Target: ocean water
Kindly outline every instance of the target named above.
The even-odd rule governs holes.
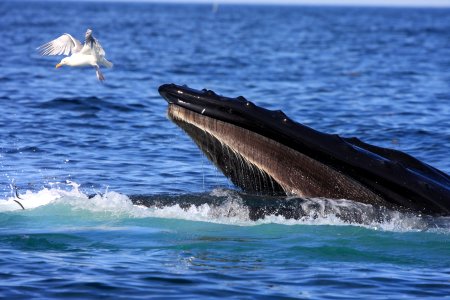
[[[71,3],[1,1],[0,6],[0,214],[0,297],[10,299],[74,298],[83,299],[106,297],[117,299],[177,298],[298,299],[377,299],[450,298],[450,219],[403,214],[389,210],[370,218],[371,207],[357,207],[345,200],[333,202],[332,210],[324,210],[324,199],[312,199],[311,212],[296,220],[273,214],[257,220],[251,219],[246,197],[210,164],[187,136],[166,118],[167,103],[157,94],[158,85],[172,82],[198,88],[208,88],[227,96],[241,95],[268,109],[281,109],[293,119],[321,131],[360,138],[367,142],[404,151],[446,172],[450,173],[450,9],[210,5],[131,3]],[[103,71],[107,81],[100,85],[93,69],[55,68],[61,57],[40,57],[34,49],[67,31],[82,40],[86,28],[92,28],[115,68]],[[363,222],[348,222],[339,216],[341,207],[349,207],[362,216]],[[133,205],[136,196],[166,205]],[[179,205],[190,199],[203,199],[200,205]],[[24,211],[13,201],[16,186]]]

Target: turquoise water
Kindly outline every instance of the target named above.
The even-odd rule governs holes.
[[[450,173],[450,98],[449,51],[450,9],[413,9],[255,6],[219,6],[217,11],[208,5],[185,5],[94,3],[1,2],[0,95],[0,294],[2,298],[136,298],[336,299],[448,298],[450,294],[450,221],[448,217],[428,217],[390,211],[374,212],[374,208],[342,200],[309,199],[310,208],[303,218],[296,220],[273,214],[254,221],[245,202],[246,198],[212,166],[186,135],[166,118],[167,103],[156,93],[158,85],[169,82],[210,89],[227,96],[243,95],[263,107],[282,110],[292,119],[322,131],[358,137],[367,142],[405,151],[442,170]],[[93,69],[53,69],[60,58],[38,56],[34,49],[66,31],[81,39],[87,27],[92,27],[115,67],[104,71],[106,84],[97,83]],[[138,206],[131,201],[136,195],[167,200],[165,205]],[[340,217],[341,209],[351,209],[364,222],[348,222]],[[176,200],[203,199],[203,204],[180,206]],[[13,201],[15,184],[25,211]]]
[[[321,220],[289,221],[273,217],[268,220],[252,222],[239,215],[225,218],[206,207],[186,212],[175,206],[161,209],[134,207],[125,196],[111,192],[102,197],[98,196],[88,201],[81,193],[73,191],[51,203],[28,211],[4,213],[0,215],[2,254],[1,261],[2,295],[6,297],[14,296],[63,297],[87,298],[104,296],[113,297],[179,297],[290,298],[349,298],[365,296],[376,298],[393,297],[443,297],[449,293],[448,229],[423,229],[418,219],[400,219],[388,224],[363,227],[344,225],[331,217]]]
[[[344,225],[331,217],[320,220],[289,221],[272,217],[267,220],[254,222],[246,220],[244,216],[224,217],[206,207],[185,212],[175,206],[161,209],[133,207],[126,197],[112,192],[88,201],[82,194],[73,191],[54,202],[28,211],[2,213],[0,217],[2,254],[1,260],[2,295],[8,298],[12,296],[63,297],[85,298],[98,297],[180,297],[288,298],[357,298],[363,296],[374,298],[415,298],[447,296],[449,290],[448,229],[423,229],[418,219],[399,219],[389,224],[366,226]]]

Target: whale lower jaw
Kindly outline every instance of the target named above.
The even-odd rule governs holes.
[[[353,179],[332,168],[282,144],[259,134],[241,127],[200,114],[173,104],[169,104],[168,111],[169,118],[186,132],[204,153],[233,183],[244,191],[258,194],[287,195],[293,195],[305,198],[314,197],[320,197],[332,199],[348,199],[364,203],[381,205],[388,207],[393,207],[377,195]]]

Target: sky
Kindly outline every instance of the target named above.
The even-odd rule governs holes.
[[[409,6],[416,7],[414,6],[425,7],[450,7],[450,0],[129,0],[131,2],[168,2],[187,3],[191,2],[202,3],[251,3],[258,4],[256,3],[273,4],[296,4],[319,5],[344,5],[367,6]],[[127,0],[121,0],[126,2]]]

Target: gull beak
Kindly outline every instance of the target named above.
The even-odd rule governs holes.
[[[55,66],[56,69],[61,67],[62,65],[63,64],[59,63]]]

